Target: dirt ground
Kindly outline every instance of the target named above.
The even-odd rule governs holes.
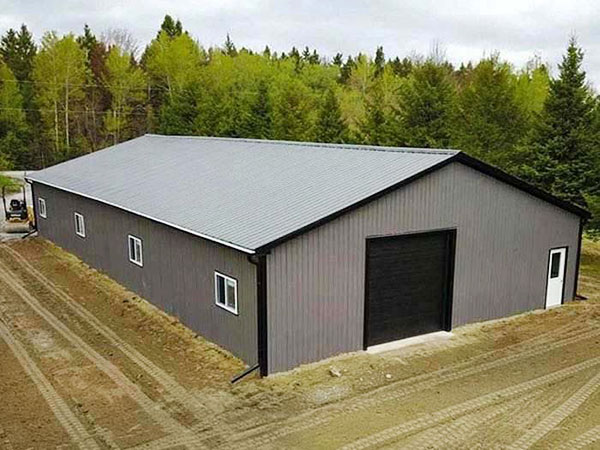
[[[600,448],[600,244],[585,241],[579,291],[590,299],[547,311],[524,314],[507,319],[457,328],[450,339],[374,356],[361,352],[342,356],[263,379],[252,376],[232,386],[228,379],[245,369],[243,363],[67,253],[40,238],[0,243],[0,449],[138,448],[142,449],[197,448],[559,448]]]

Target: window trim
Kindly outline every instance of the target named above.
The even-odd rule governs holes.
[[[238,289],[238,283],[236,279],[232,277],[216,271],[214,273],[214,282],[215,300],[215,304],[219,307],[237,316],[239,315]],[[224,278],[225,282],[225,288],[227,285],[227,281],[231,281],[234,283],[235,301],[235,307],[233,308],[227,305],[228,295],[227,287],[225,289],[225,304],[219,303],[218,292],[218,277]]]
[[[143,243],[142,239],[134,235],[128,234],[128,238],[127,242],[129,261],[134,264],[140,267],[143,267]],[[140,248],[139,261],[135,259],[131,252],[132,246],[131,248],[131,243],[132,239],[134,242],[134,249],[135,247],[135,242],[139,243]]]
[[[46,219],[47,217],[47,212],[46,201],[44,198],[40,197],[38,197],[38,204],[39,210],[38,212],[40,217]]]
[[[74,212],[75,228],[75,234],[83,238],[86,238],[85,217],[82,214],[78,212]],[[79,231],[78,230],[78,219],[81,219],[81,232]]]

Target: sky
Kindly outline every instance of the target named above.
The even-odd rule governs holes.
[[[363,0],[302,0],[286,1],[264,0],[130,0],[126,1],[112,0],[0,0],[0,32],[25,22],[38,40],[45,31],[52,30],[62,33],[80,33],[86,22],[98,36],[109,28],[129,30],[142,49],[155,35],[165,14],[181,19],[185,29],[204,46],[222,45],[228,32],[237,46],[261,51],[268,44],[273,51],[288,51],[292,46],[316,48],[320,54],[332,58],[338,51],[346,55],[361,52],[373,55],[377,46],[382,45],[387,57],[418,55],[427,55],[436,44],[443,49],[448,60],[456,65],[498,52],[502,58],[520,68],[536,54],[549,64],[554,75],[567,45],[569,37],[574,34],[585,51],[584,64],[590,84],[597,88],[600,84],[600,2],[592,0],[564,0],[560,1],[512,0],[493,1],[479,0]]]

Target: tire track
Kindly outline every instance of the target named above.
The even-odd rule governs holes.
[[[0,244],[0,248],[10,255],[15,262],[43,285],[49,291],[64,303],[76,314],[132,361],[142,369],[164,389],[164,396],[166,400],[180,404],[190,411],[200,423],[193,426],[193,430],[202,430],[209,426],[214,429],[212,433],[205,430],[205,438],[220,433],[228,433],[228,424],[216,420],[215,413],[202,403],[192,394],[165,371],[139,352],[136,348],[120,337],[111,329],[101,322],[97,317],[75,300],[67,293],[30,264],[23,256],[5,244]]]
[[[67,327],[49,311],[42,306],[37,299],[30,294],[20,283],[12,279],[4,263],[0,262],[0,280],[10,287],[15,293],[65,339],[87,358],[94,363],[96,367],[104,373],[142,408],[146,414],[163,427],[168,434],[176,433],[183,436],[190,436],[190,440],[194,442],[195,448],[203,448],[202,440],[192,434],[190,430],[178,422],[151,399],[135,384],[120,371],[114,364],[107,360]]]
[[[499,407],[486,412],[482,412],[478,411],[472,414],[467,415],[441,427],[437,427],[431,430],[409,443],[402,445],[402,448],[407,450],[434,449],[443,449],[452,448],[462,442],[476,429],[482,425],[487,423],[510,411],[518,410],[520,407],[539,395],[538,393],[530,393],[514,401],[507,402]]]
[[[579,389],[561,405],[548,416],[531,429],[508,448],[514,450],[523,449],[527,449],[531,447],[575,411],[590,397],[600,388],[600,373],[598,373],[587,382],[584,386]]]
[[[346,450],[358,450],[384,444],[405,434],[419,431],[487,406],[530,391],[548,384],[565,379],[583,371],[600,365],[600,356],[543,376],[478,397],[456,405],[451,406],[419,418],[388,428],[365,437],[343,447]]]
[[[600,441],[600,425],[589,430],[583,434],[576,438],[559,447],[559,450],[578,450]]]
[[[47,403],[52,412],[74,443],[82,449],[99,450],[99,446],[83,425],[72,412],[66,403],[43,374],[29,355],[25,349],[12,335],[3,320],[0,319],[0,336],[10,349],[41,394]]]
[[[563,327],[566,338],[557,341],[555,333],[548,333],[539,337],[510,346],[500,350],[477,356],[467,361],[432,372],[399,381],[360,395],[336,404],[328,405],[319,409],[312,410],[293,419],[286,425],[280,426],[274,430],[268,425],[233,436],[231,448],[238,448],[243,449],[263,445],[290,434],[323,425],[335,419],[340,415],[350,414],[374,407],[386,402],[397,400],[420,391],[433,388],[441,384],[471,376],[527,358],[538,356],[544,353],[587,339],[600,336],[600,329],[580,330],[577,325],[570,324]],[[476,364],[479,360],[491,358],[496,354],[510,350],[520,349],[522,347],[529,347],[524,351],[515,353],[484,363]]]

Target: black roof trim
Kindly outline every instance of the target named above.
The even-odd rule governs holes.
[[[560,199],[528,183],[497,168],[461,152],[435,165],[370,196],[283,236],[256,249],[256,253],[265,253],[283,243],[331,221],[349,212],[375,200],[443,167],[453,162],[458,162],[519,189],[587,220],[591,217],[591,213],[583,208]]]

